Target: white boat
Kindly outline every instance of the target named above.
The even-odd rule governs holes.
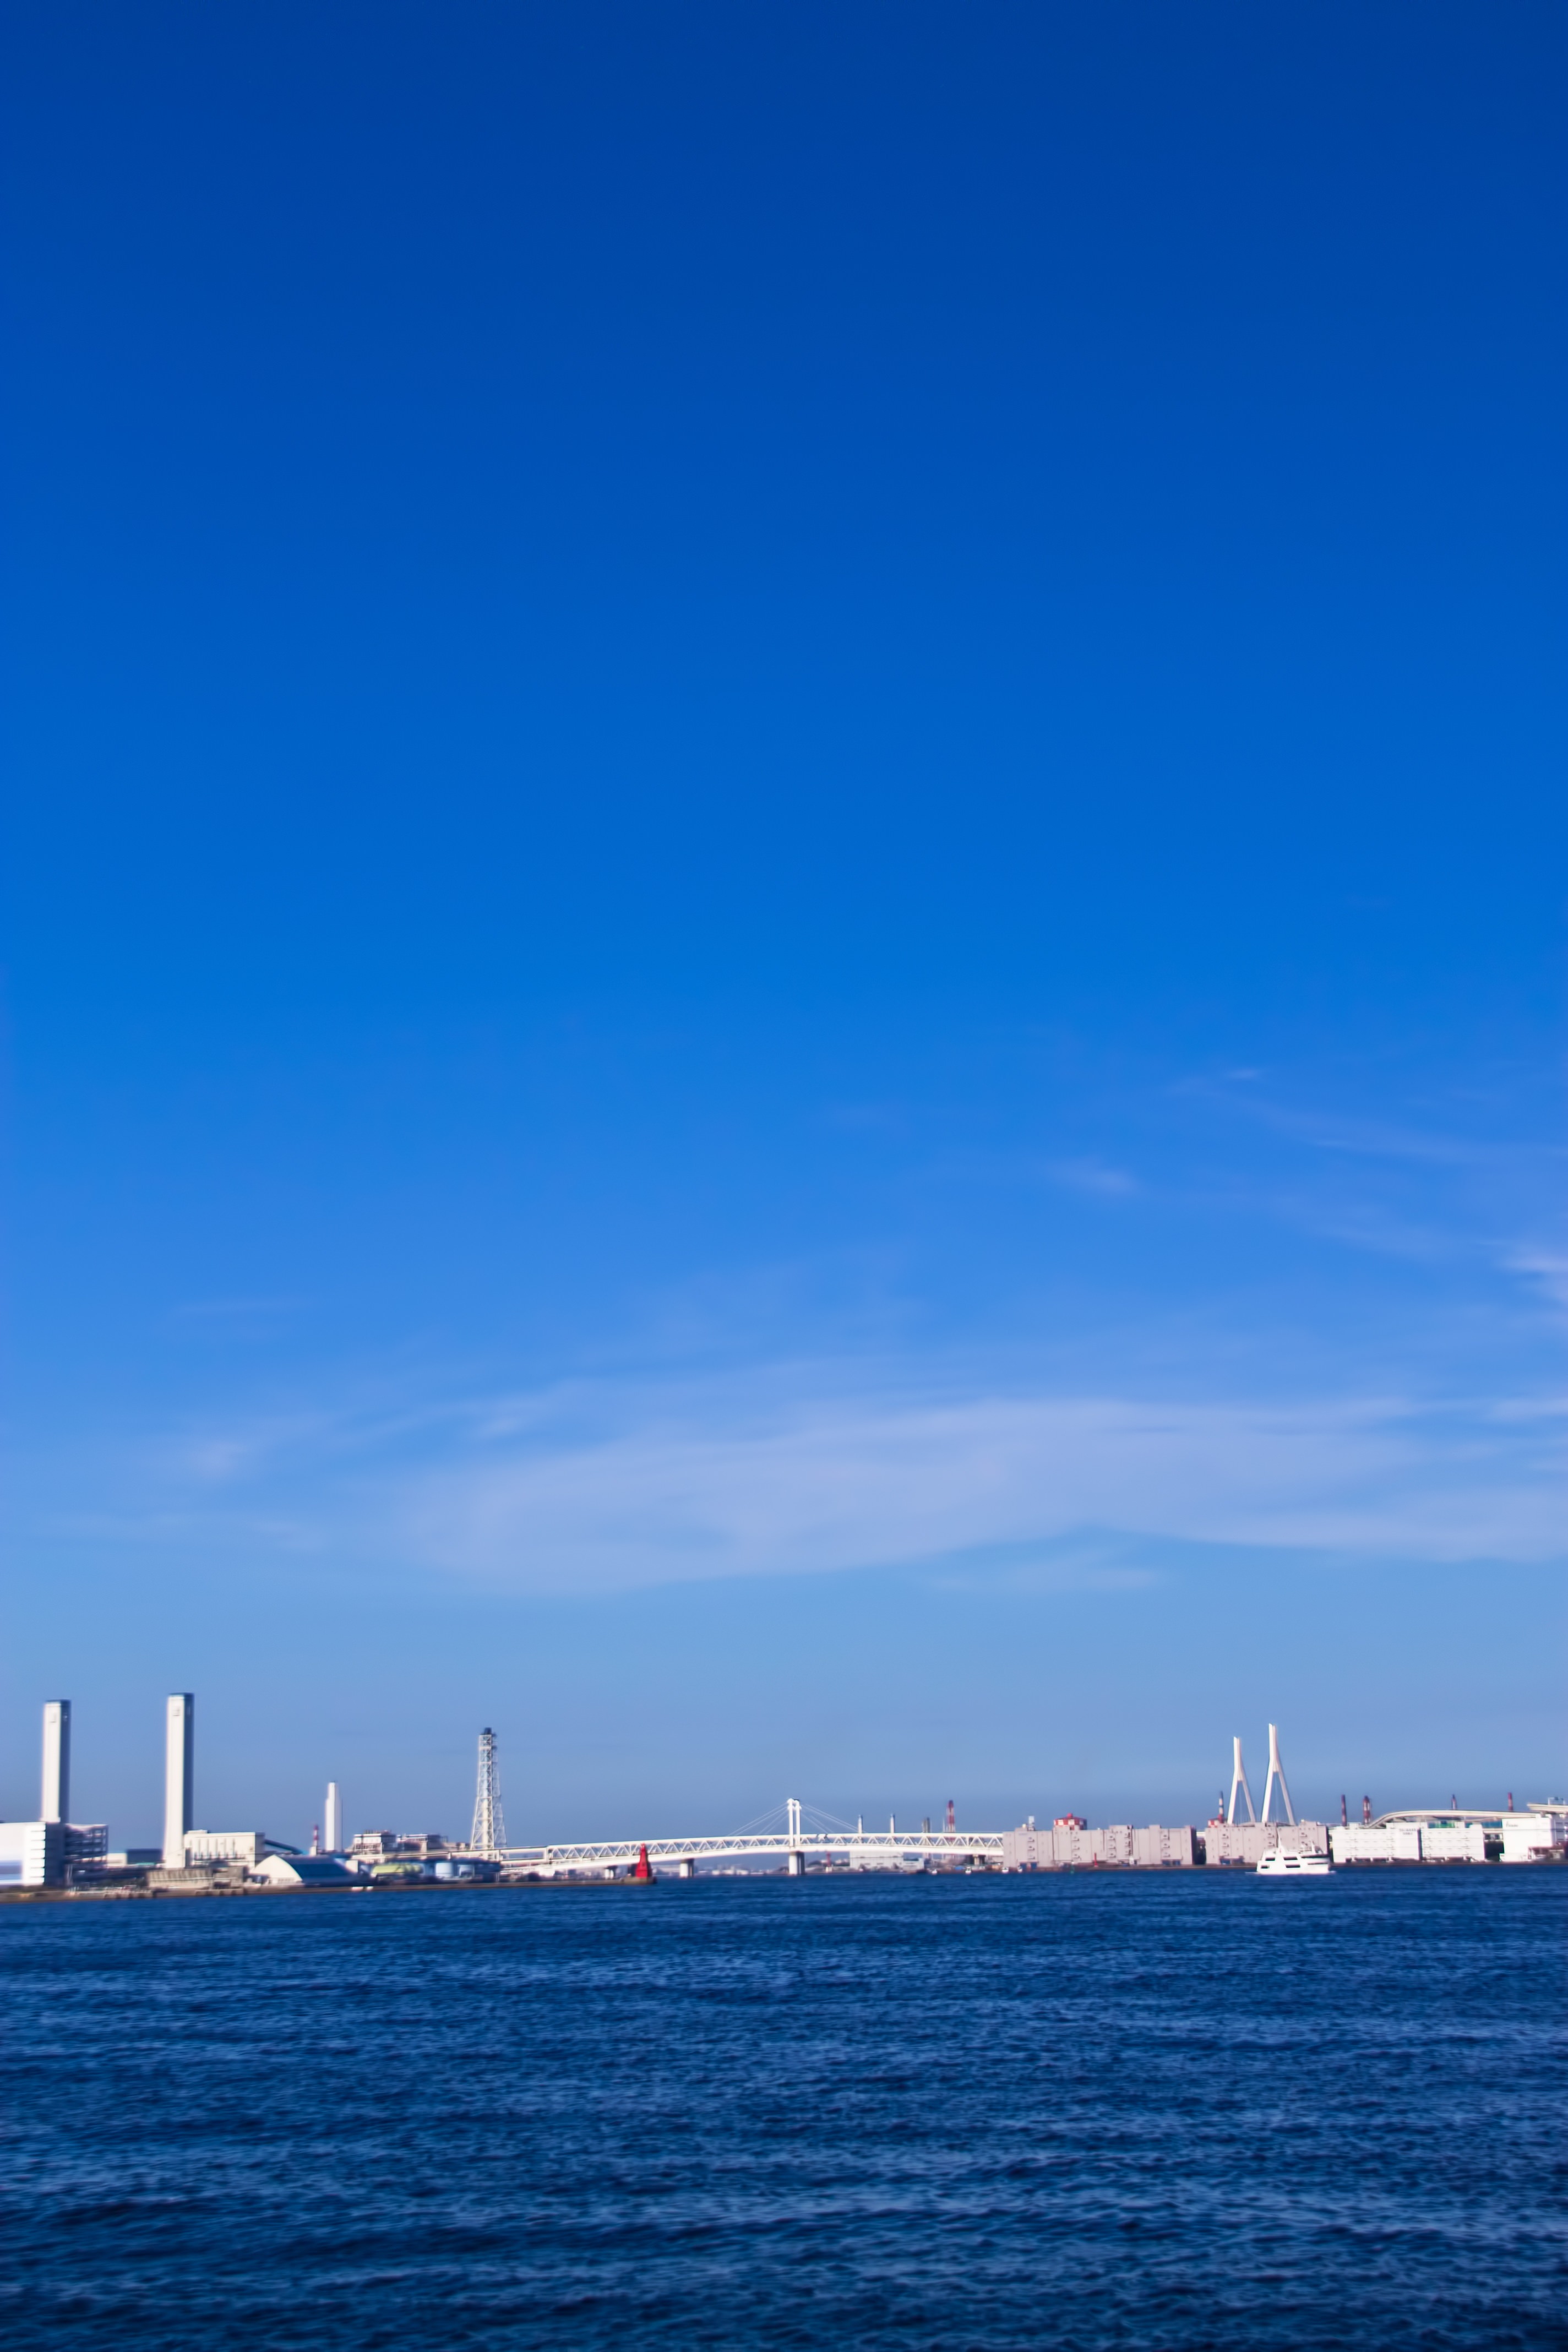
[[[1322,1876],[1331,1874],[1331,1866],[1328,1857],[1322,1854],[1289,1853],[1276,1849],[1263,1855],[1257,1866],[1258,1874],[1271,1876]]]

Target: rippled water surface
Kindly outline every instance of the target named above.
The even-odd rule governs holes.
[[[753,1881],[0,1907],[0,2011],[5,2032],[0,2323],[13,2346],[503,2346],[1125,2347],[1568,2346],[1568,1871],[1492,1868],[1355,1873],[1293,1885],[1215,1873],[970,1879]]]

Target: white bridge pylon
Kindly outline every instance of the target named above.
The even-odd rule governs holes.
[[[849,1867],[884,1867],[942,1860],[956,1862],[1000,1859],[1003,1850],[1003,1833],[933,1830],[899,1831],[892,1819],[886,1832],[868,1831],[862,1822],[853,1827],[792,1798],[773,1812],[731,1834],[599,1841],[499,1849],[497,1857],[509,1868],[549,1876],[635,1866],[645,1846],[650,1865],[693,1876],[699,1864],[781,1858],[789,1874],[802,1874],[809,1859],[841,1862]]]

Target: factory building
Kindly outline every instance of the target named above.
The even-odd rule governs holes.
[[[1190,1826],[1165,1827],[1152,1825],[1133,1830],[1133,1864],[1140,1867],[1172,1866],[1191,1867],[1197,1862],[1196,1833]]]
[[[1568,1808],[1531,1803],[1523,1813],[1507,1813],[1500,1819],[1501,1859],[1504,1863],[1563,1862],[1568,1855]]]
[[[0,1887],[44,1887],[63,1885],[65,1871],[65,1825],[59,1822],[0,1822]]]
[[[1001,1867],[1005,1871],[1090,1867],[1094,1866],[1190,1867],[1197,1861],[1195,1832],[1189,1827],[1114,1825],[1091,1829],[1079,1817],[1068,1815],[1045,1829],[1027,1823],[1003,1834]]]
[[[1278,1851],[1284,1853],[1327,1855],[1330,1850],[1328,1826],[1313,1821],[1282,1824],[1265,1822],[1240,1823],[1211,1819],[1201,1832],[1206,1863],[1210,1865],[1256,1868],[1265,1854]]]
[[[1375,1822],[1335,1826],[1331,1833],[1335,1864],[1405,1862],[1475,1864],[1496,1860],[1520,1864],[1563,1859],[1568,1853],[1568,1807],[1532,1803],[1522,1812],[1489,1809],[1410,1810],[1382,1816]]]
[[[1363,1863],[1419,1863],[1422,1859],[1421,1827],[1413,1822],[1334,1825],[1331,1830],[1331,1856],[1336,1866]]]
[[[220,1832],[194,1828],[195,1701],[193,1693],[171,1695],[167,1700],[164,1831],[162,1862],[165,1871],[238,1866],[253,1872],[277,1852],[293,1852],[258,1829]]]
[[[69,1821],[71,1706],[69,1700],[54,1700],[44,1705],[39,1820],[0,1824],[0,1886],[25,1887],[58,1886],[66,1883],[68,1873],[82,1865],[106,1863],[109,1835],[105,1824],[76,1824]]]
[[[273,1845],[263,1832],[255,1830],[223,1832],[186,1831],[184,1842],[184,1867],[222,1864],[241,1864],[253,1869],[266,1860]]]
[[[447,1839],[437,1832],[396,1832],[382,1830],[359,1832],[348,1848],[349,1858],[369,1864],[395,1860],[433,1860],[451,1851]]]
[[[1422,1831],[1422,1859],[1428,1863],[1484,1863],[1487,1859],[1486,1830],[1483,1824],[1478,1822],[1427,1824]]]

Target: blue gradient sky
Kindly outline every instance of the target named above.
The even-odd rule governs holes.
[[[514,1835],[731,1825],[791,1792],[843,1813],[1203,1818],[1241,1730],[1255,1759],[1278,1718],[1299,1804],[1540,1795],[1564,1783],[1563,702],[1563,16],[1556,7],[353,6],[292,12],[23,5],[6,15],[5,1548],[0,1811],[34,1811],[38,1704],[76,1699],[78,1814],[153,1833],[164,1692],[198,1691],[200,1818],[300,1834],[335,1773],[353,1824],[466,1826],[474,1731],[496,1724]]]

